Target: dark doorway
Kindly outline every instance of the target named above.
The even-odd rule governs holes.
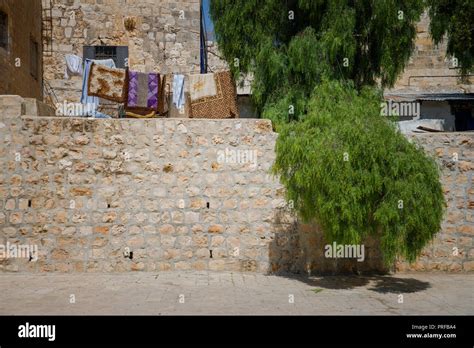
[[[472,115],[472,112],[470,108],[456,108],[454,113],[455,117],[455,127],[456,131],[467,131],[474,130],[474,119]]]

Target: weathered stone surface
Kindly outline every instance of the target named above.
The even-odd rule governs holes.
[[[430,22],[428,13],[424,12],[417,24],[417,36],[415,42],[415,49],[404,71],[399,77],[394,86],[394,91],[401,91],[408,93],[415,91],[423,91],[438,92],[455,91],[461,93],[465,93],[474,92],[472,84],[472,77],[466,82],[460,81],[455,74],[451,74],[453,67],[453,59],[446,59],[447,40],[444,40],[437,44],[434,43],[429,32],[429,28]],[[457,141],[450,142],[451,144],[464,145],[472,144],[472,139],[460,137]],[[446,104],[449,109],[449,103]]]
[[[24,169],[8,156],[0,156],[0,205],[0,237],[19,241],[31,237],[42,255],[36,268],[16,260],[9,260],[12,269],[20,271],[114,272],[202,269],[266,272],[300,271],[335,272],[342,269],[363,271],[376,270],[380,256],[375,241],[366,241],[366,261],[361,263],[339,262],[324,257],[325,242],[319,229],[314,226],[298,225],[294,212],[285,204],[283,187],[267,172],[274,159],[273,147],[276,139],[269,121],[248,119],[232,120],[156,119],[150,120],[100,120],[22,117],[4,117],[4,97],[0,95],[0,122],[6,126],[0,129],[0,139],[10,138],[10,143],[0,143],[0,152],[9,153],[36,154],[38,164]],[[412,266],[402,261],[397,264],[399,270],[439,270],[455,272],[472,271],[474,227],[474,190],[472,186],[473,171],[455,167],[442,173],[443,186],[448,205],[446,219],[440,232]],[[448,160],[452,143],[461,154],[469,146],[472,134],[419,134],[415,136],[428,151],[437,157],[440,162]],[[259,167],[249,170],[238,164],[221,163],[216,172],[211,166],[219,151],[229,146],[238,150],[243,138],[247,139],[243,148],[257,150]],[[55,141],[44,142],[42,137],[53,130],[61,142],[59,148]],[[23,143],[20,139],[30,139],[39,131],[43,132],[37,143]],[[125,258],[123,252],[127,246],[134,256]],[[170,162],[174,170],[167,173],[162,170]],[[122,155],[125,151],[130,154],[129,162]],[[64,127],[56,130],[58,120]],[[472,163],[471,158],[462,158],[466,162]],[[183,150],[190,154],[181,156]],[[195,140],[187,144],[190,137]]]
[[[209,233],[223,233],[224,231],[224,227],[221,225],[211,225],[208,230]]]
[[[474,230],[474,220],[471,213],[471,201],[474,208],[474,193],[472,189],[472,181],[474,177],[474,157],[465,157],[448,170],[443,170],[442,179],[444,194],[448,205],[446,217],[441,230],[435,237],[432,245],[426,247],[422,254],[429,259],[427,263],[419,261],[411,265],[404,262],[399,263],[396,267],[402,270],[429,271],[444,271],[457,272],[470,270],[470,263],[473,259],[470,253],[474,248],[473,242]],[[434,155],[439,164],[448,163],[452,160],[453,152],[460,154],[470,150],[474,136],[464,133],[441,133],[436,135],[430,134],[418,134],[411,137],[421,144],[428,153]],[[450,144],[457,144],[457,147],[450,147]],[[429,251],[434,244],[434,252]]]

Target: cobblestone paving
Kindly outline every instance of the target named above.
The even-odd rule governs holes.
[[[393,314],[422,315],[447,315],[474,314],[474,274],[442,274],[436,273],[398,274],[391,276],[341,276],[315,277],[271,276],[249,273],[200,272],[166,272],[162,273],[94,274],[71,275],[61,274],[0,274],[0,315],[61,315],[68,314],[153,315],[220,314],[311,315],[389,315]],[[71,295],[75,296],[75,304],[70,303]]]

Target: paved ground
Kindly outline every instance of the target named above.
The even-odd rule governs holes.
[[[474,275],[431,274],[399,274],[392,276],[358,277],[290,277],[260,275],[249,273],[193,272],[166,272],[162,273],[104,274],[76,274],[72,275],[58,274],[37,275],[15,274],[0,274],[0,315],[97,314],[143,314],[148,315],[171,314],[261,314],[280,315],[285,314],[350,315],[431,314],[435,315],[474,314]],[[75,304],[70,303],[71,295],[75,296]],[[402,294],[404,303],[399,302]]]

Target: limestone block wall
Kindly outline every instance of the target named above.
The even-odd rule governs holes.
[[[208,71],[210,72],[214,72],[224,70],[228,70],[229,68],[228,63],[223,59],[222,55],[219,51],[218,46],[216,41],[208,41],[206,44],[208,60]]]
[[[275,157],[274,146],[277,135],[268,120],[244,119],[232,120],[154,119],[94,119],[24,116],[25,100],[16,96],[0,96],[0,245],[37,245],[38,260],[1,255],[0,271],[53,272],[106,272],[192,270],[216,270],[270,272],[303,272],[326,273],[381,270],[381,256],[375,240],[366,241],[365,262],[324,257],[325,240],[317,226],[300,224],[284,197],[284,190],[277,180],[268,174]],[[474,270],[474,188],[473,183],[474,161],[474,133],[415,134],[427,150],[438,158],[443,168],[443,183],[448,203],[447,215],[442,229],[415,264],[397,263],[397,270],[466,272]],[[452,153],[458,153],[457,161],[452,160]]]
[[[18,258],[3,259],[0,266],[2,270],[42,272],[50,271],[77,272],[147,270],[203,270],[268,271],[270,262],[269,247],[273,240],[272,221],[275,207],[284,203],[280,185],[267,174],[274,158],[273,147],[276,136],[268,120],[226,120],[158,119],[142,120],[126,119],[108,120],[26,116],[21,117],[22,98],[1,96],[0,101],[0,203],[0,243],[39,245],[39,259],[35,262]],[[220,156],[230,153],[250,154],[251,162]],[[123,253],[127,246],[133,254],[133,258],[125,258]]]
[[[474,88],[472,84],[473,78],[469,76],[470,83],[466,83],[460,80],[457,76],[459,72],[455,67],[451,57],[447,57],[447,41],[443,40],[439,45],[435,45],[430,35],[429,31],[430,19],[428,13],[424,12],[417,24],[417,35],[415,41],[415,49],[404,71],[398,79],[392,91],[397,91],[410,93],[449,92],[467,93],[466,92],[474,93]]]
[[[397,263],[397,271],[429,271],[436,270],[456,272],[463,271],[474,271],[474,136],[474,132],[465,133],[422,133],[411,135],[412,139],[419,143],[429,154],[436,158],[442,170],[442,182],[447,204],[446,215],[441,230],[433,241],[426,247],[418,261],[411,265],[404,262]],[[431,208],[426,206],[427,211]]]

